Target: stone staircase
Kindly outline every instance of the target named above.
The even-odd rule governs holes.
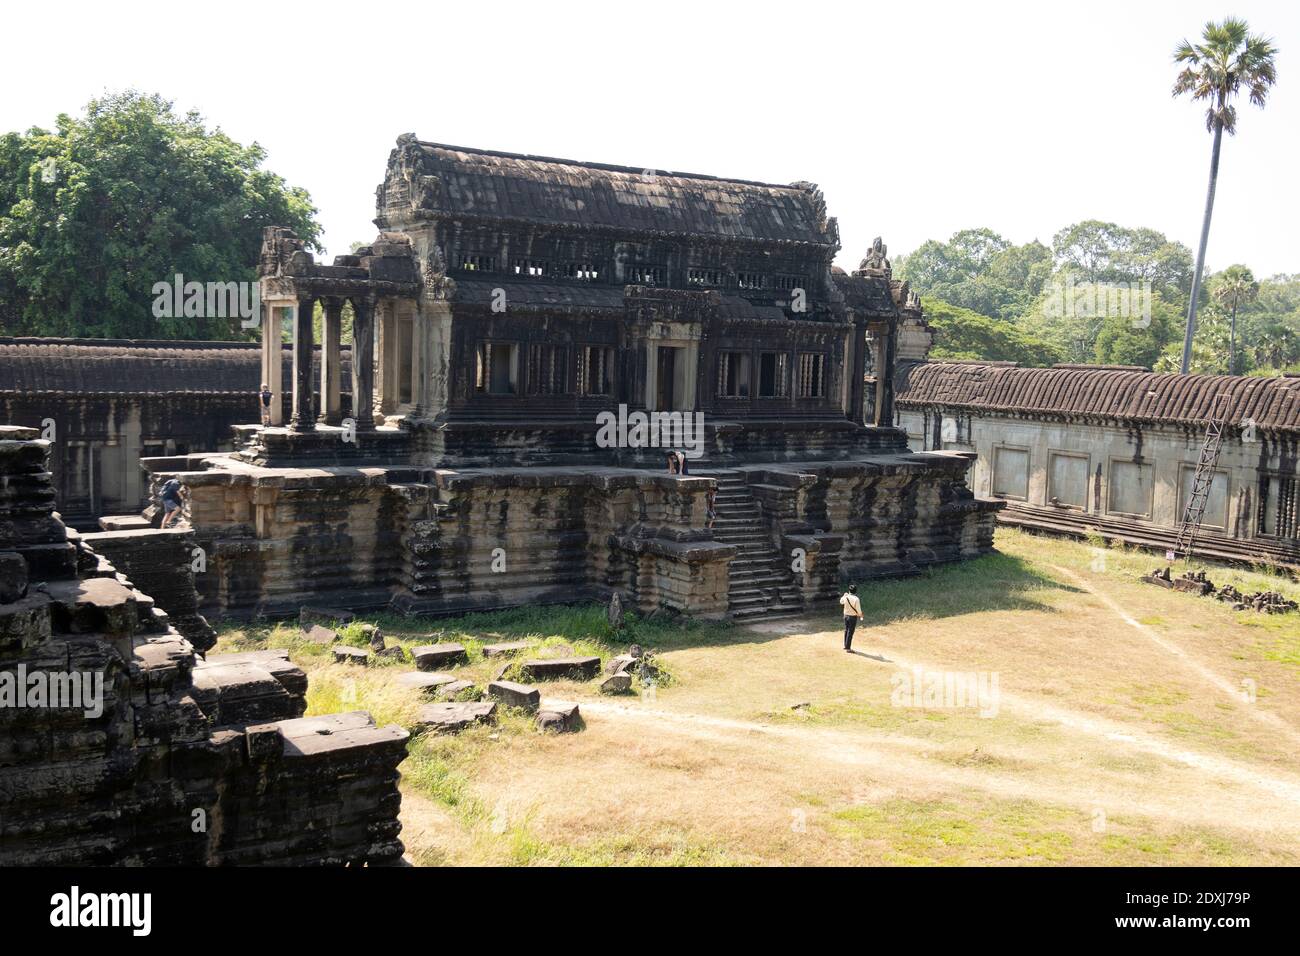
[[[691,477],[713,477],[718,483],[716,506],[717,517],[713,529],[716,540],[737,546],[738,552],[730,564],[729,609],[734,620],[742,621],[799,614],[804,610],[800,593],[791,580],[791,574],[782,556],[773,545],[762,523],[760,509],[739,472],[723,470],[691,468]]]

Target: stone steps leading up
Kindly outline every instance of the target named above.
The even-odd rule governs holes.
[[[782,557],[773,545],[762,520],[762,510],[738,472],[716,469],[694,468],[691,476],[714,478],[717,483],[715,502],[716,518],[713,525],[714,538],[720,542],[735,545],[739,551],[729,566],[728,609],[733,620],[743,621],[800,614],[804,611],[801,593],[794,585]]]

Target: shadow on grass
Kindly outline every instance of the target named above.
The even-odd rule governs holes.
[[[996,552],[975,560],[931,568],[913,576],[885,579],[866,579],[857,582],[866,623],[875,626],[905,619],[943,618],[987,611],[1022,610],[1056,614],[1056,607],[1037,596],[1034,592],[1055,591],[1082,594],[1082,589],[1059,580],[1023,558]],[[837,608],[826,617],[839,616]]]

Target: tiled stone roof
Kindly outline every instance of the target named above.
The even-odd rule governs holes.
[[[820,192],[812,184],[777,185],[660,170],[652,170],[418,142],[423,155],[422,172],[437,179],[437,187],[425,193],[423,209],[462,217],[479,217],[680,236],[713,236],[752,241],[786,241],[832,245],[838,242],[833,221],[828,222]]]
[[[0,338],[0,394],[61,393],[138,395],[147,394],[249,394],[260,386],[260,346],[254,343],[30,338]]]
[[[1228,422],[1235,425],[1249,418],[1262,430],[1300,432],[1300,377],[1259,377],[1163,374],[1127,369],[1081,366],[1049,368],[1024,368],[1003,364],[926,362],[911,366],[898,384],[898,404],[902,407],[937,405],[981,410],[1166,423],[1198,423],[1226,409]]]

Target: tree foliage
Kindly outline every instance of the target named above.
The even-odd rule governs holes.
[[[243,334],[236,319],[154,318],[152,286],[181,274],[187,282],[253,281],[263,226],[288,225],[316,249],[319,230],[308,194],[262,167],[266,152],[259,145],[241,146],[218,128],[209,129],[198,113],[176,114],[171,103],[158,96],[128,92],[91,100],[81,117],[58,116],[55,130],[33,129],[0,137],[0,326],[9,334],[64,335],[145,338],[234,338]]]
[[[1061,354],[1054,346],[1020,330],[1014,325],[932,297],[922,297],[922,305],[926,317],[935,335],[935,342],[930,354],[931,358],[1000,361],[1013,361],[1025,365],[1046,366],[1062,360]]]
[[[1037,241],[1015,246],[990,229],[965,229],[944,242],[931,239],[898,261],[898,273],[940,310],[938,325],[947,328],[933,354],[937,357],[1019,361],[1034,365],[1059,361],[1146,366],[1169,372],[1179,370],[1182,325],[1194,272],[1190,249],[1150,228],[1130,228],[1098,220],[1086,220],[1056,232],[1050,249]],[[1232,265],[1206,279],[1201,319],[1194,346],[1192,372],[1227,374],[1232,303],[1237,305],[1237,373],[1256,374],[1300,366],[1300,276],[1278,276],[1258,281],[1244,265]],[[1126,289],[1133,306],[1127,314],[1112,314],[1105,309],[1072,307],[1071,294],[1081,289]]]

